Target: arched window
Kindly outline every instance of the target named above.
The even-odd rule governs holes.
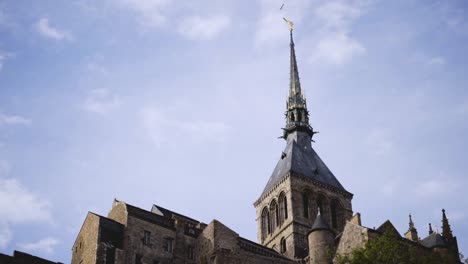
[[[287,247],[286,246],[286,240],[283,236],[283,238],[281,238],[280,243],[280,252],[282,253],[286,252]]]
[[[299,122],[302,122],[302,115],[300,111],[297,113],[297,118]]]
[[[319,197],[317,200],[317,210],[320,210],[320,214],[322,214],[322,216],[324,212],[323,207],[323,197]]]
[[[279,197],[278,201],[279,207],[279,225],[281,225],[288,216],[287,211],[287,202],[286,197],[284,193],[285,192],[282,192]]]
[[[292,111],[290,115],[290,119],[293,123],[295,121],[295,117],[293,112]]]
[[[270,234],[269,218],[269,212],[267,207],[266,207],[262,210],[261,221],[261,228],[262,234],[261,232],[262,237],[262,240],[264,240],[269,232]]]
[[[336,200],[333,200],[331,204],[331,214],[332,226],[333,228],[337,228],[337,211]]]
[[[270,222],[271,232],[275,229],[278,223],[279,217],[278,212],[279,214],[278,207],[276,200],[273,200],[270,205]]]
[[[309,196],[307,192],[304,192],[303,195],[303,214],[305,218],[309,218]]]
[[[337,199],[333,199],[331,202],[330,208],[331,214],[332,227],[341,231],[345,224],[344,211],[341,203]]]
[[[330,208],[331,210],[331,205],[329,200],[325,195],[321,194],[319,194],[316,200],[317,209],[317,213],[319,209],[321,214],[323,218],[331,228],[332,225],[331,220]]]

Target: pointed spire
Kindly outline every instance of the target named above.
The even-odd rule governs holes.
[[[451,229],[447,218],[445,213],[445,209],[442,209],[442,235],[445,239],[449,240],[454,238],[453,237]]]
[[[429,235],[433,234],[434,233],[432,229],[431,223],[429,223]]]
[[[416,230],[414,226],[414,225],[411,214],[409,214],[409,230]]]
[[[284,133],[283,138],[286,139],[289,134],[296,131],[300,131],[305,132],[312,138],[314,133],[312,128],[309,123],[309,113],[307,109],[306,99],[304,98],[301,87],[296,58],[294,44],[292,22],[286,19],[284,19],[290,27],[290,74],[289,95],[287,100],[286,123],[286,128],[284,128]]]
[[[418,236],[417,231],[414,225],[411,214],[409,214],[409,228],[405,235],[406,238],[414,241],[418,241],[419,240]]]
[[[302,93],[299,76],[296,58],[294,44],[293,35],[293,31],[291,28],[290,33],[290,82],[289,97],[292,98],[298,96],[302,97]]]

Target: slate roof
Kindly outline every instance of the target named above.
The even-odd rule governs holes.
[[[127,210],[128,214],[135,217],[145,221],[159,225],[165,227],[169,229],[175,230],[175,224],[173,219],[170,219],[166,217],[158,215],[140,208],[125,203]]]
[[[282,255],[273,249],[262,245],[242,237],[239,237],[239,244],[241,248],[250,252],[254,253],[258,255],[262,255],[268,257],[278,258],[286,260],[290,260],[288,258]]]
[[[311,232],[317,230],[330,230],[329,226],[323,218],[321,214],[318,214],[310,231]]]
[[[60,262],[55,262],[48,260],[35,256],[22,252],[14,250],[13,256],[9,256],[4,254],[0,254],[0,263],[5,264],[63,264]]]
[[[303,132],[294,132],[294,134],[289,135],[286,147],[281,158],[278,162],[271,176],[262,193],[262,195],[269,191],[270,189],[286,175],[290,172],[293,172],[303,176],[347,192],[311,146],[310,140],[310,136]]]
[[[151,211],[153,213],[157,213],[157,209],[158,210],[165,216],[163,217],[171,218],[172,220],[172,216],[176,216],[184,219],[187,221],[192,222],[195,224],[197,224],[201,222],[199,221],[189,217],[175,212],[155,204],[153,204]]]
[[[433,233],[427,237],[421,240],[420,243],[424,246],[429,247],[427,248],[440,247],[445,247],[446,245],[444,238],[438,233],[435,232]]]

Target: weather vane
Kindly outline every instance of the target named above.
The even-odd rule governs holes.
[[[283,19],[288,25],[291,32],[293,29],[294,23],[291,21],[283,17]]]

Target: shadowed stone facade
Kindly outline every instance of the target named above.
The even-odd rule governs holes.
[[[6,255],[0,253],[0,264],[64,264],[60,262],[55,262],[51,261],[41,258],[25,253],[18,251],[14,251],[13,255],[11,256]]]

